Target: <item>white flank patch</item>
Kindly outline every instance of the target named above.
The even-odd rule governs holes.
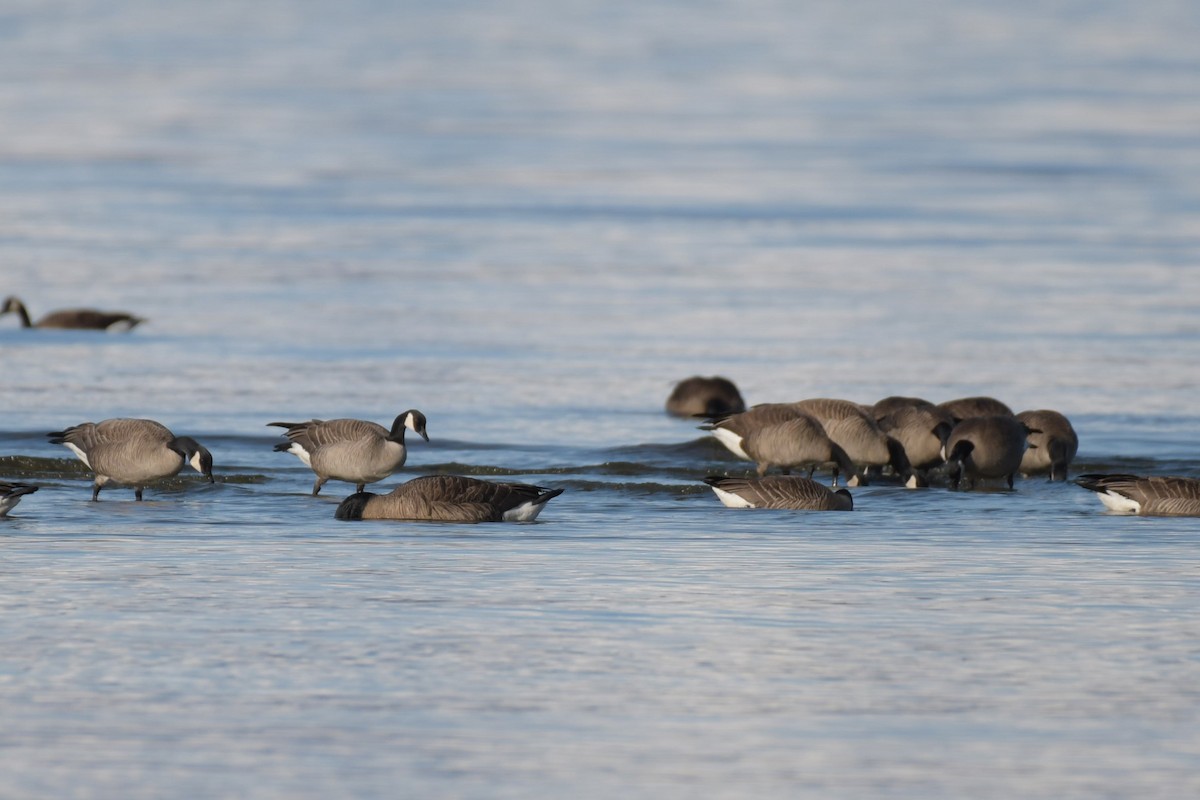
[[[1098,494],[1101,501],[1109,510],[1122,513],[1132,513],[1136,514],[1140,512],[1140,504],[1129,498],[1109,490]]]
[[[76,455],[80,461],[81,461],[90,468],[91,466],[88,458],[85,452],[75,445],[68,442],[64,442],[64,445]]]
[[[721,489],[715,486],[711,487],[718,498],[726,507],[735,508],[756,508],[753,504],[736,494]]]
[[[286,452],[296,455],[305,465],[311,467],[311,457],[307,450],[297,443],[293,442]]]
[[[751,460],[742,448],[743,437],[725,428],[717,427],[711,431],[715,438],[730,450],[733,454],[742,459],[747,460]]]
[[[507,522],[529,522],[535,520],[547,502],[537,503],[533,501],[528,501],[504,513],[502,519]]]

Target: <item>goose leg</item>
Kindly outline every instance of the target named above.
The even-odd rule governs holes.
[[[94,502],[98,501],[98,497],[103,484],[95,483],[93,486],[92,501]]]
[[[358,483],[356,486],[356,492],[361,493],[365,491],[365,484],[363,483]]]
[[[314,484],[312,494],[313,496],[317,496],[322,486],[326,483],[327,479],[322,477],[318,476]]]
[[[135,501],[143,501],[143,488],[139,486],[135,488]]]

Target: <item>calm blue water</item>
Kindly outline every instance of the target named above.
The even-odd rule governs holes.
[[[34,315],[77,304],[131,310],[151,320],[129,336],[22,331],[0,317],[0,477],[41,484],[0,526],[0,795],[7,797],[467,797],[1178,798],[1200,793],[1200,528],[1194,520],[1114,517],[1081,488],[1026,479],[1012,493],[860,488],[853,514],[738,512],[722,508],[700,478],[745,468],[697,429],[660,411],[674,381],[695,373],[729,375],[750,401],[995,394],[1017,410],[1051,407],[1069,414],[1082,439],[1076,469],[1200,475],[1200,10],[1188,3],[659,3],[629,8],[599,3],[117,3],[15,4],[0,17],[0,292],[22,296]],[[533,526],[336,523],[332,509],[351,488],[333,482],[314,500],[311,472],[274,447],[273,420],[356,415],[385,423],[409,407],[428,415],[431,443],[412,442],[405,475],[448,470],[567,487]],[[44,434],[88,419],[152,416],[213,450],[219,483],[181,476],[137,503],[121,488],[90,504],[89,474]]]

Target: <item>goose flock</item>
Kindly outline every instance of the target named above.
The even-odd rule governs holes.
[[[942,485],[961,490],[996,482],[1012,490],[1016,475],[1047,475],[1051,481],[1066,481],[1079,439],[1066,416],[1049,408],[1016,413],[993,397],[967,397],[936,404],[918,397],[891,396],[869,405],[832,397],[747,406],[734,382],[721,376],[693,376],[677,383],[665,404],[668,414],[694,420],[739,459],[755,463],[753,475],[712,475],[703,479],[723,505],[733,508],[852,511],[855,505],[849,489],[874,481],[897,482],[908,488]],[[349,418],[266,423],[285,430],[276,451],[293,454],[314,472],[313,497],[330,479],[355,485],[355,492],[339,504],[334,516],[340,520],[419,520],[449,522],[532,521],[562,489],[449,475],[415,477],[386,494],[367,492],[365,486],[384,480],[403,467],[407,459],[406,430],[429,442],[426,415],[412,408],[396,416],[389,428],[372,421]],[[213,483],[213,455],[191,436],[178,436],[155,420],[122,418],[83,423],[47,434],[51,443],[65,446],[93,472],[92,501],[109,482],[132,488],[138,502],[149,484],[177,475],[188,465]],[[1077,477],[1074,483],[1097,494],[1105,507],[1116,512],[1155,516],[1200,516],[1200,480],[1182,477],[1089,474]],[[17,312],[24,327],[72,328],[101,331],[133,327],[144,320],[131,314],[82,308],[52,312],[33,325],[21,300],[9,296],[0,313]],[[26,483],[0,482],[0,518],[40,487]],[[831,470],[831,487],[812,479],[817,469]]]

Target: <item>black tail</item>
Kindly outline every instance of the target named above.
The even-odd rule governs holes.
[[[370,499],[378,495],[370,492],[358,492],[344,499],[339,505],[335,513],[335,518],[344,521],[357,521],[362,519],[364,511]]]
[[[289,439],[289,441],[277,444],[273,447],[274,451],[288,452],[292,446],[292,443]]]
[[[53,432],[46,434],[52,444],[65,444],[65,438],[69,432],[69,430],[65,431]]]
[[[554,489],[546,490],[538,496],[535,502],[538,505],[542,505],[561,494],[566,490],[561,487]]]

